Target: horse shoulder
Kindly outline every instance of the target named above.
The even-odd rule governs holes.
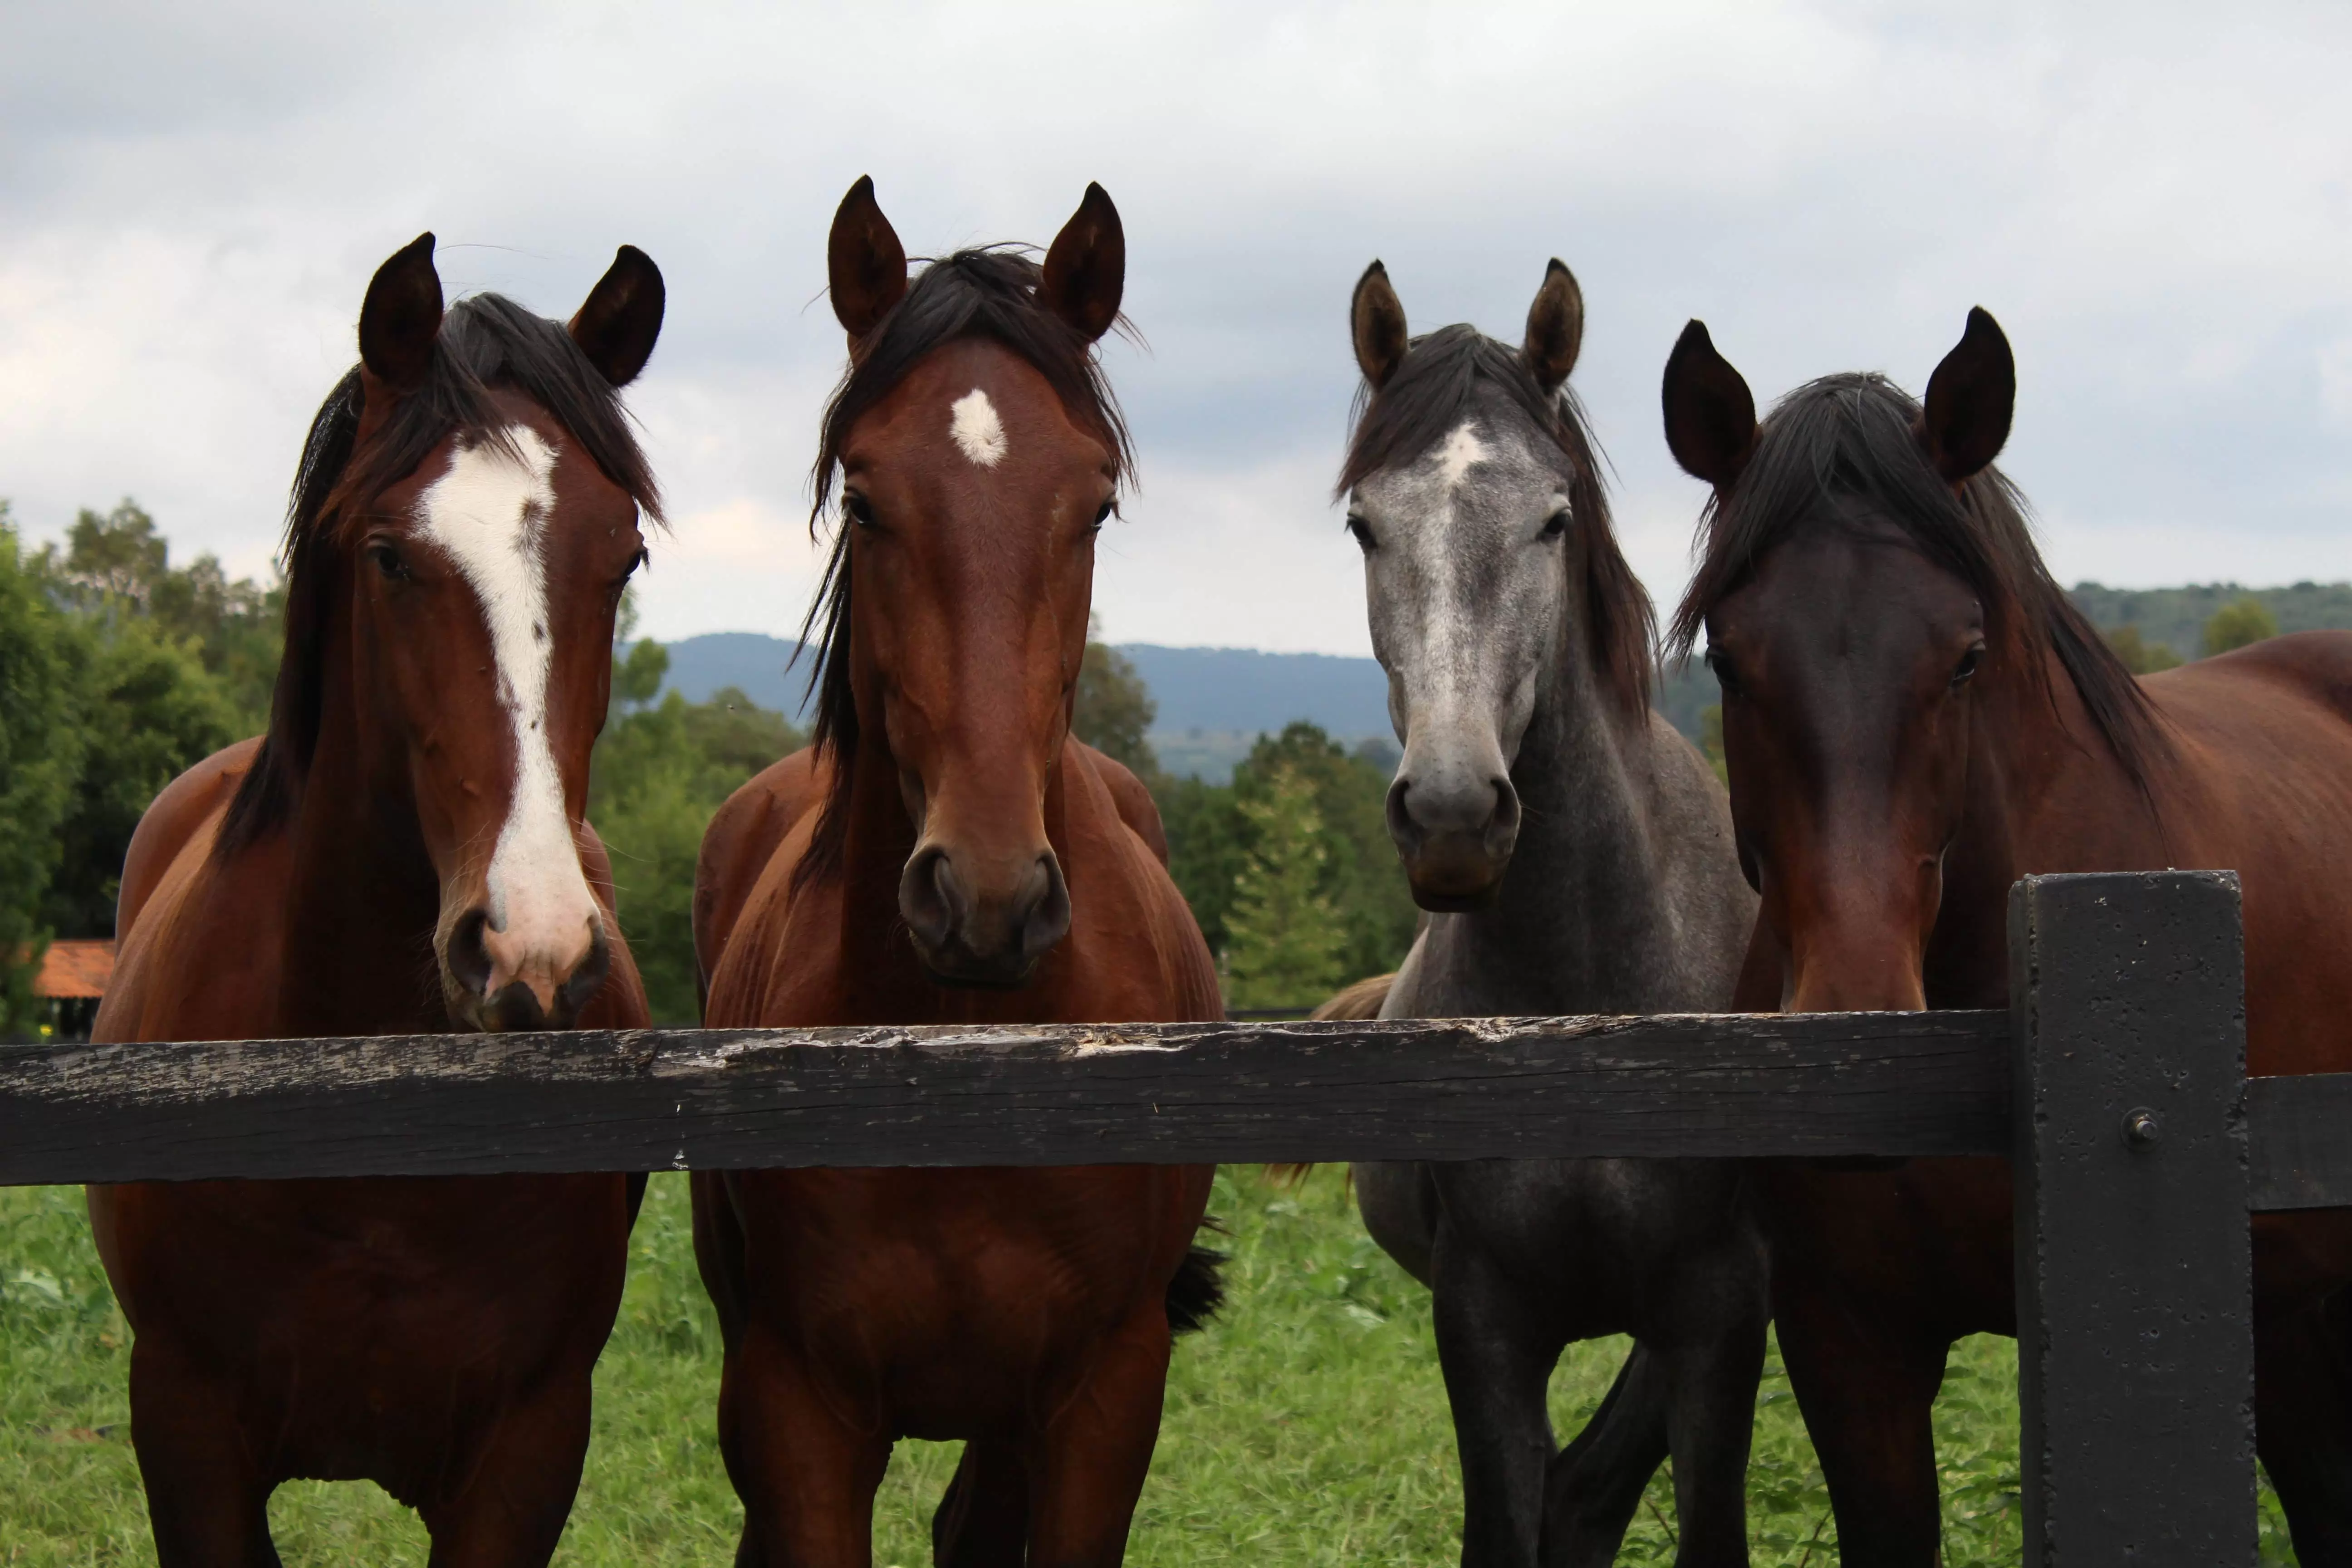
[[[692,909],[693,932],[700,983],[707,994],[730,937],[754,892],[796,826],[823,805],[826,770],[820,768],[814,748],[803,748],[773,763],[733,792],[709,823],[698,854]]]
[[[226,856],[215,852],[217,833],[228,802],[225,796],[180,844],[169,865],[150,873],[147,886],[120,940],[116,967],[92,1027],[92,1038],[108,1042],[265,1037],[275,1032],[283,943],[282,910],[292,864],[290,839],[278,832]]]
[[[160,793],[143,812],[126,853],[119,894],[115,932],[118,942],[126,940],[137,918],[192,838],[225,812],[264,741],[257,736],[226,747],[188,768]]]
[[[1213,959],[1191,910],[1167,869],[1166,838],[1152,798],[1129,769],[1073,738],[1062,752],[1064,818],[1075,860],[1066,869],[1074,879],[1105,878],[1096,890],[1110,894],[1109,877],[1121,885],[1141,923],[1125,937],[1143,936],[1154,949],[1170,994],[1163,999],[1172,1019],[1222,1019],[1224,1005]]]
[[[1169,852],[1164,828],[1157,805],[1148,789],[1128,767],[1090,745],[1073,740],[1073,744],[1079,750],[1107,788],[1121,820],[1139,837],[1164,867],[1169,861]]]

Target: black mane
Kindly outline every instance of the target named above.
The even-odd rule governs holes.
[[[1124,418],[1087,338],[1045,306],[1037,296],[1043,271],[1035,262],[1013,248],[992,247],[962,250],[929,262],[863,343],[826,405],[813,476],[812,534],[823,525],[844,449],[857,421],[891,393],[921,359],[950,342],[971,337],[991,338],[1043,374],[1073,419],[1102,443],[1110,455],[1114,485],[1123,483],[1133,469],[1133,451]],[[829,793],[810,848],[794,870],[795,889],[839,867],[846,828],[846,805],[860,726],[850,679],[851,580],[847,563],[853,530],[837,528],[820,589],[801,630],[801,647],[817,650],[811,684],[816,697],[811,744],[835,762]]]
[[[1969,584],[1985,608],[1989,624],[2056,653],[2100,733],[2131,777],[2145,789],[2148,764],[2166,749],[2154,712],[2139,685],[2050,574],[2032,542],[2024,500],[2007,478],[1990,466],[1954,491],[1927,462],[1917,434],[1922,409],[1907,394],[1877,374],[1843,374],[1819,378],[1787,394],[1759,428],[1755,448],[1730,497],[1711,501],[1702,520],[1703,558],[1669,630],[1669,651],[1687,657],[1713,607],[1744,583],[1768,552],[1811,521],[1828,517],[1891,522],[1922,555]]]
[[[452,433],[463,443],[504,442],[508,421],[490,398],[492,388],[509,387],[536,401],[651,518],[662,517],[658,491],[614,387],[598,372],[562,324],[535,315],[496,293],[464,299],[445,314],[424,382],[397,403],[363,448],[357,444],[363,401],[361,370],[355,366],[336,384],[312,420],[289,500],[284,554],[288,580],[285,643],[267,735],[226,813],[216,844],[218,854],[242,847],[289,817],[315,750],[323,702],[322,670],[325,635],[362,507],[407,474]]]
[[[1358,392],[1349,447],[1333,494],[1340,498],[1374,472],[1411,465],[1478,410],[1481,400],[1498,395],[1557,443],[1572,466],[1570,501],[1587,586],[1586,627],[1591,656],[1603,685],[1625,713],[1639,717],[1648,710],[1654,636],[1654,607],[1614,539],[1607,497],[1599,471],[1599,454],[1580,403],[1567,385],[1548,395],[1517,351],[1462,323],[1414,339],[1402,363],[1376,394],[1366,383]]]

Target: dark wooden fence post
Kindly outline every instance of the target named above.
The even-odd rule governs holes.
[[[2108,1564],[2252,1565],[2256,1549],[2251,1268],[2244,1101],[2243,959],[2237,877],[2227,871],[2033,877],[2011,889],[2010,936],[2015,1048],[2016,1258],[2026,1565],[2058,1568]]]

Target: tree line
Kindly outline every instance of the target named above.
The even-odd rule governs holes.
[[[265,728],[280,648],[283,584],[231,579],[211,554],[177,566],[153,519],[128,499],[108,512],[80,511],[62,542],[29,550],[0,501],[0,1029],[20,1029],[31,1014],[31,972],[47,939],[111,936],[122,858],[142,811],[167,782],[203,756]],[[1167,774],[1148,742],[1157,709],[1130,660],[1097,638],[1089,640],[1073,710],[1075,732],[1136,772],[1160,804],[1174,877],[1217,958],[1229,1005],[1247,1009],[1305,1006],[1353,979],[1395,968],[1411,943],[1418,919],[1384,824],[1389,760],[1370,744],[1352,750],[1305,721],[1260,738],[1227,784]],[[689,1025],[698,1013],[690,908],[696,857],[709,816],[732,791],[807,739],[793,722],[730,687],[698,703],[664,689],[669,658],[659,643],[634,637],[634,610],[625,604],[607,723],[593,755],[588,814],[611,851],[624,921],[658,1021]],[[2278,634],[2269,596],[2352,592],[2299,586],[2222,602],[2204,619],[2198,647],[2209,656]],[[2129,622],[2104,633],[2134,672],[2147,673],[2180,661]],[[1694,704],[1701,742],[1720,768],[1719,709]],[[1690,699],[1669,677],[1660,701],[1673,712]],[[2208,590],[2168,590],[2138,595],[2169,613],[2170,598]]]
[[[217,749],[265,730],[282,640],[283,584],[230,579],[214,555],[176,565],[155,520],[128,499],[109,512],[81,511],[60,542],[28,550],[5,502],[0,502],[0,1033],[22,1030],[34,1016],[30,981],[49,939],[111,937],[123,856],[144,807],[178,773]],[[1136,770],[1160,803],[1171,847],[1171,870],[1217,953],[1233,1006],[1310,1005],[1346,979],[1395,966],[1412,937],[1414,913],[1382,821],[1387,771],[1305,722],[1265,738],[1224,785],[1167,776],[1145,740],[1156,710],[1132,664],[1100,641],[1089,641],[1073,717],[1076,732]],[[588,815],[611,852],[623,921],[659,1022],[691,1025],[698,1010],[691,928],[693,873],[703,830],[719,804],[760,770],[806,742],[796,725],[730,687],[698,703],[664,690],[669,658],[659,643],[634,637],[634,608],[625,604],[614,665],[612,706],[592,764]]]

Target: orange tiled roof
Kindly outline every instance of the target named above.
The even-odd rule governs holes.
[[[102,998],[115,965],[115,943],[110,940],[60,940],[50,942],[32,987],[37,996],[60,999]]]

